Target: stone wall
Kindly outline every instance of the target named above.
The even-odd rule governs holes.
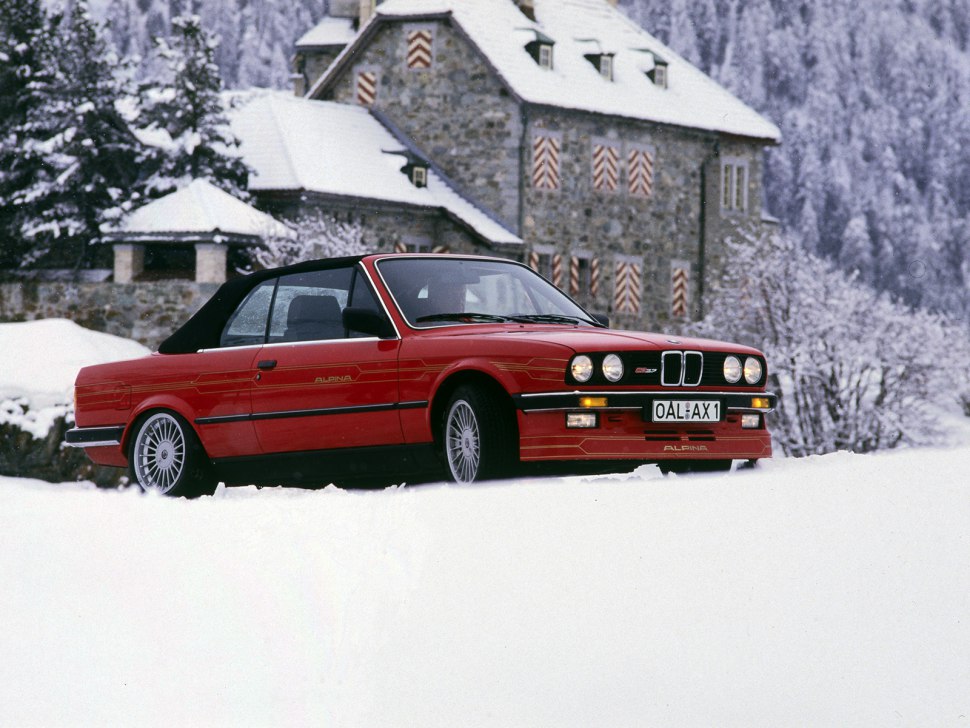
[[[740,229],[758,229],[761,218],[762,145],[754,141],[725,138],[717,134],[612,116],[521,104],[513,98],[483,57],[449,21],[431,20],[423,23],[385,22],[330,93],[334,100],[354,104],[357,70],[377,70],[380,77],[375,104],[476,200],[488,206],[518,232],[530,250],[562,256],[562,286],[568,290],[568,258],[577,252],[596,258],[600,272],[599,294],[594,298],[584,289],[577,298],[594,311],[609,313],[620,327],[675,329],[686,320],[672,312],[674,268],[688,270],[688,320],[702,315],[701,281],[715,278],[723,267],[725,239]],[[560,141],[560,187],[552,192],[532,187],[532,140],[535,133],[549,133]],[[638,259],[642,267],[642,303],[639,315],[620,314],[614,310],[614,276],[616,261]],[[744,212],[721,212],[721,164],[727,157],[748,165],[746,204]],[[594,142],[615,145],[621,151],[619,188],[611,193],[593,189],[592,156]],[[654,156],[653,194],[645,199],[627,193],[627,153],[632,147],[650,149]],[[407,32],[419,28],[433,29],[433,61],[431,69],[416,71],[406,68]]]
[[[514,231],[519,226],[519,150],[523,139],[520,108],[480,54],[449,23],[429,22],[416,25],[409,23],[384,23],[372,40],[358,55],[356,62],[334,88],[331,98],[342,103],[356,103],[356,79],[358,70],[374,70],[379,73],[375,104],[477,202],[488,207]],[[406,68],[407,32],[420,27],[433,28],[433,63],[430,69],[417,71]]]
[[[212,296],[218,285],[175,280],[126,284],[99,283],[31,282],[0,284],[0,321],[6,322],[53,318],[67,318],[87,328],[137,340],[154,349]]]

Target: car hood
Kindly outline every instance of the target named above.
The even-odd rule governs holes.
[[[580,327],[523,325],[514,328],[478,324],[473,326],[445,327],[436,330],[436,335],[452,337],[507,337],[525,341],[532,341],[565,346],[576,352],[634,351],[655,350],[684,350],[717,351],[756,355],[762,353],[751,347],[720,341],[654,333]]]

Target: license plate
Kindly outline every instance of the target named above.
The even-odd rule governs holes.
[[[719,422],[721,418],[721,402],[714,400],[654,400],[651,409],[651,422]]]

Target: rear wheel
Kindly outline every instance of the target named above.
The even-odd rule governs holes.
[[[515,429],[501,403],[480,389],[463,385],[454,392],[446,408],[442,430],[442,452],[450,479],[459,483],[467,483],[490,478],[502,477],[510,474],[516,458]]]
[[[150,491],[172,496],[193,497],[213,493],[216,484],[211,471],[211,466],[194,432],[184,419],[174,413],[156,412],[140,422],[132,442],[129,457],[129,470],[131,479],[144,491]]]

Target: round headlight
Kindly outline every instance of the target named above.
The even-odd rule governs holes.
[[[591,358],[586,355],[578,355],[572,361],[570,367],[570,371],[574,379],[579,382],[588,382],[592,376],[594,367]]]
[[[763,368],[761,362],[757,359],[753,357],[749,357],[745,360],[743,373],[747,383],[753,385],[761,380],[763,372]]]
[[[733,384],[739,381],[742,375],[742,368],[741,363],[738,357],[732,355],[727,357],[724,361],[723,368],[723,374],[726,381]]]
[[[604,359],[602,365],[602,371],[607,380],[611,382],[617,382],[623,377],[624,371],[623,363],[620,357],[615,354],[609,354]]]

